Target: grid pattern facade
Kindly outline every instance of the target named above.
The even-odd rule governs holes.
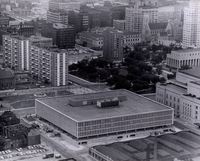
[[[68,54],[66,53],[55,52],[49,48],[45,49],[37,46],[31,46],[30,56],[31,58],[31,74],[43,80],[47,80],[54,86],[56,86],[67,85],[68,81]]]
[[[156,112],[127,116],[98,120],[78,123],[78,137],[85,137],[95,135],[106,134],[120,132],[124,132],[132,130],[136,130],[145,128],[149,128],[159,126],[171,125],[172,124],[172,120],[173,114],[172,110],[167,110],[169,111]]]
[[[108,29],[104,31],[103,36],[103,44],[104,42],[103,49],[103,55],[104,59],[108,60],[109,61],[122,61],[123,57],[123,32],[118,30],[110,29]]]
[[[24,39],[19,36],[13,36],[13,37],[9,35],[3,35],[3,45],[4,57],[4,61],[6,66],[16,70],[29,70],[29,47],[30,43],[29,40]]]

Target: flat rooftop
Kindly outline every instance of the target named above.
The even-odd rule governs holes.
[[[196,52],[200,52],[200,48],[188,48],[188,49],[174,50],[174,52],[183,53]]]
[[[47,98],[35,99],[38,101],[53,109],[58,111],[66,115],[79,122],[79,121],[83,121],[101,119],[107,118],[114,117],[126,116],[136,114],[134,115],[145,113],[157,112],[161,111],[172,110],[170,107],[163,105],[152,100],[144,97],[140,95],[134,93],[123,89],[119,90],[118,90],[103,92],[88,94],[66,96]],[[70,105],[69,104],[69,100],[82,100],[97,99],[101,100],[110,97],[122,96],[123,95],[127,96],[125,101],[121,101],[119,102],[119,106],[115,106],[103,108],[97,107],[96,104],[90,105],[78,106],[74,107]]]
[[[185,88],[176,84],[168,83],[170,84],[167,84],[168,89],[171,89],[176,91],[180,93],[187,93],[187,88]]]
[[[195,68],[184,70],[179,70],[180,73],[182,73],[198,78],[200,78],[200,67],[195,67]]]

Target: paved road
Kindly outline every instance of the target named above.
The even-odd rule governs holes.
[[[69,150],[65,147],[53,140],[47,136],[44,135],[46,134],[41,133],[41,137],[42,141],[43,141],[47,144],[52,148],[56,150],[57,151],[66,158],[73,158],[77,160],[78,161],[82,161],[83,159],[83,158],[76,156],[78,155],[74,152],[69,152]]]
[[[16,115],[18,117],[22,117],[28,115],[35,114],[35,107],[31,107],[27,108],[15,109],[10,110],[13,111]],[[5,111],[0,111],[0,116],[3,112]]]

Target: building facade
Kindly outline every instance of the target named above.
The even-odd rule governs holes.
[[[190,0],[189,5],[189,6],[184,9],[184,15],[183,32],[183,47],[185,48],[193,46],[200,47],[200,1],[198,0]]]
[[[123,31],[125,30],[125,26],[126,20],[113,20],[113,27],[118,30]]]
[[[68,22],[68,16],[67,12],[59,10],[48,10],[47,13],[47,22],[50,23],[59,23],[66,24],[67,26]]]
[[[63,86],[68,84],[68,53],[62,51],[56,48],[50,47],[46,47],[34,45],[32,45],[30,51],[30,58],[31,62],[30,63],[30,71],[31,75],[36,77],[44,82],[47,82],[53,86]]]
[[[180,69],[182,66],[186,66],[186,65],[191,67],[195,67],[200,66],[200,49],[198,48],[194,49],[186,49],[173,51],[169,54],[167,54],[167,66],[174,68]]]
[[[30,44],[29,40],[26,39],[18,35],[3,35],[3,44],[4,60],[5,66],[9,67],[16,70],[22,71],[29,70],[29,50]]]
[[[42,23],[41,35],[45,37],[53,38],[53,45],[55,45],[59,48],[61,49],[65,49],[74,48],[75,46],[75,30],[73,26],[69,25],[67,25],[59,23],[44,23],[43,25]]]
[[[160,83],[156,85],[156,99],[158,102],[174,108],[175,112],[175,116],[190,123],[200,123],[200,114],[199,116],[200,108],[200,102],[199,97],[200,97],[199,93],[200,89],[200,79],[199,74],[200,67],[190,69],[186,70],[180,70],[176,75],[176,80],[169,83],[164,84],[160,84]]]
[[[103,32],[103,44],[104,42],[103,49],[103,57],[104,59],[112,62],[115,61],[122,61],[123,57],[123,45],[124,47],[123,38],[123,32],[118,30],[116,30],[112,28],[109,28]]]
[[[149,23],[157,23],[158,21],[158,8],[156,7],[143,6],[133,5],[135,6],[127,7],[126,9],[126,13],[125,17],[126,23],[126,30],[129,31],[134,32],[145,35],[144,31],[144,27]]]
[[[102,48],[103,46],[103,36],[99,34],[93,33],[88,31],[85,31],[81,32],[79,36],[80,39],[80,43],[87,46],[87,47],[94,48]]]
[[[10,69],[0,69],[0,90],[4,90],[15,89],[15,79],[14,75]]]
[[[80,6],[81,2],[77,1],[72,1],[58,0],[54,1],[56,0],[50,0],[49,3],[49,10],[63,10],[67,12],[75,10],[80,10]]]

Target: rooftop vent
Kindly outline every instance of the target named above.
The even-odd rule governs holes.
[[[114,106],[118,106],[119,105],[119,101],[118,98],[113,98],[111,99],[98,100],[97,102],[97,106],[101,108],[110,107]]]

